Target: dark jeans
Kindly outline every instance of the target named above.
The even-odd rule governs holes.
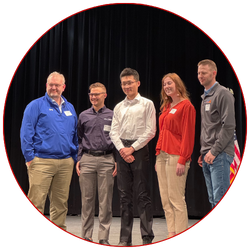
[[[149,157],[149,153],[148,146],[145,147],[133,153],[135,160],[134,162],[130,164],[124,161],[117,150],[117,158],[116,159],[117,163],[117,181],[120,198],[121,224],[120,241],[125,241],[130,243],[132,240],[133,214],[133,192],[136,198],[138,211],[141,220],[140,227],[142,238],[148,236],[153,240],[154,236],[152,229],[153,219],[151,207],[151,202],[148,181],[148,177]]]

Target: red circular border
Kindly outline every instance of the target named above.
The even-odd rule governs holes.
[[[18,191],[24,200],[32,210],[34,210],[42,220],[62,234],[74,239],[80,242],[97,247],[109,249],[141,249],[159,246],[186,235],[199,227],[212,216],[212,214],[218,210],[226,200],[228,196],[232,191],[236,184],[245,162],[246,158],[249,141],[250,122],[249,121],[249,108],[246,91],[243,82],[233,61],[228,53],[218,40],[214,38],[208,30],[200,24],[194,21],[193,19],[186,15],[164,6],[157,4],[141,1],[118,0],[116,1],[107,1],[89,5],[72,12],[61,17],[49,25],[39,33],[37,37],[30,42],[18,59],[12,71],[4,91],[3,99],[1,107],[0,128],[1,142],[3,153],[7,167],[14,183]],[[246,122],[246,130],[244,146],[240,164],[237,172],[230,186],[225,194],[215,207],[199,221],[184,231],[170,238],[146,245],[125,247],[119,247],[112,245],[105,245],[85,240],[59,227],[40,212],[32,203],[24,192],[17,180],[10,163],[6,148],[4,130],[4,123],[5,109],[7,98],[12,81],[20,65],[25,57],[36,43],[48,32],[58,24],[71,17],[87,10],[109,5],[116,5],[118,4],[125,4],[142,5],[166,11],[183,19],[193,25],[201,31],[218,47],[229,63],[235,75],[240,87],[244,102]]]

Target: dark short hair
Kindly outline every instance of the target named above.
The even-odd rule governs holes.
[[[125,76],[134,76],[134,79],[137,81],[139,81],[139,73],[135,70],[130,68],[126,68],[121,72],[120,77],[120,79]]]

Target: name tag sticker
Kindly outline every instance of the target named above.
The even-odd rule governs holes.
[[[111,121],[113,120],[109,118],[104,118],[104,120]]]
[[[178,109],[173,109],[168,113],[174,114],[175,114],[175,113],[177,110]]]
[[[209,111],[210,109],[210,104],[206,104],[205,107],[205,111]]]
[[[111,131],[111,126],[109,125],[104,125],[104,131],[109,132]]]
[[[72,116],[72,113],[69,111],[64,111],[65,115],[68,116]]]

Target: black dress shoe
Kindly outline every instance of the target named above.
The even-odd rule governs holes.
[[[143,237],[143,245],[152,243],[152,239],[150,237],[146,236],[147,237]]]
[[[120,246],[132,246],[132,243],[127,242],[123,241],[122,241],[117,245]]]
[[[109,245],[111,244],[107,241],[109,240],[100,240],[99,243],[105,245]]]

